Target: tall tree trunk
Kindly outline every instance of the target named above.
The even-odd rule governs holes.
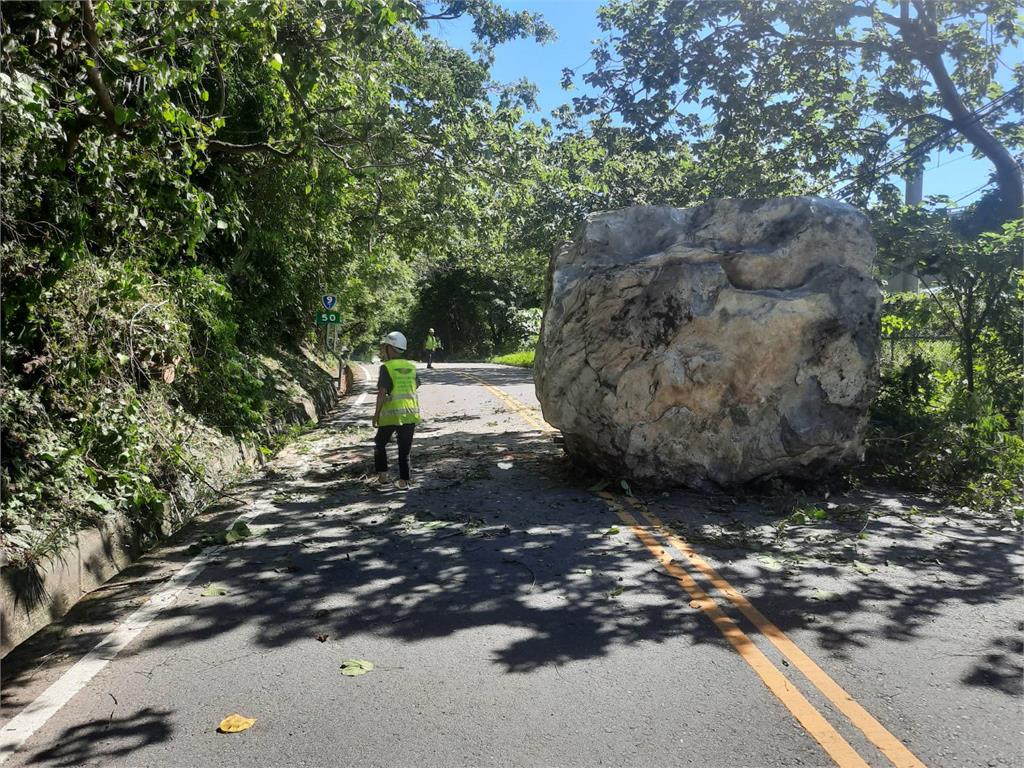
[[[1005,222],[1024,216],[1024,175],[1011,153],[997,138],[988,131],[966,106],[942,59],[943,47],[939,41],[936,23],[928,14],[927,3],[914,2],[920,17],[916,20],[899,24],[901,35],[917,59],[922,63],[932,76],[945,108],[951,116],[955,128],[980,152],[993,163],[1002,200],[1002,215]]]

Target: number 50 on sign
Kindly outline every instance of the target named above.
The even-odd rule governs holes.
[[[322,311],[317,313],[316,312],[315,322],[319,325],[341,324],[341,320],[340,313],[335,311]]]

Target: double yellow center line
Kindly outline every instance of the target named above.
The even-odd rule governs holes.
[[[867,768],[869,764],[765,655],[742,629],[698,583],[682,563],[660,544],[653,531],[683,556],[688,564],[723,596],[819,691],[897,768],[926,768],[921,761],[812,660],[779,628],[769,620],[693,549],[691,545],[673,532],[638,500],[632,497],[625,497],[626,502],[649,524],[644,525],[611,494],[604,491],[597,493],[691,598],[691,605],[702,610],[755,673],[840,768]],[[475,375],[462,372],[511,408],[535,429],[550,432],[556,431],[536,416],[536,411]]]

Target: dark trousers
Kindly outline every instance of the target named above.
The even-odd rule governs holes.
[[[415,424],[407,424],[398,426],[384,426],[378,427],[374,442],[375,446],[374,458],[375,462],[375,469],[378,473],[387,471],[388,465],[386,447],[390,441],[393,434],[397,432],[398,458],[400,479],[410,480],[410,468],[409,459],[415,428]]]
[[[432,363],[434,352],[434,350],[426,350],[426,362],[428,367],[432,367]]]

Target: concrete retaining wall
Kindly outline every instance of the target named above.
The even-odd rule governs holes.
[[[0,575],[0,658],[40,629],[60,618],[86,594],[100,586],[131,564],[145,551],[140,533],[123,515],[107,519],[100,527],[80,531],[73,542],[57,555],[32,567],[20,568],[3,567]],[[336,380],[325,384],[289,410],[280,428],[284,429],[291,423],[318,421],[352,388],[352,371],[346,368],[340,394],[335,388]],[[263,458],[257,446],[224,440],[217,453],[217,466],[212,468],[223,484],[242,469],[255,467]],[[173,519],[168,508],[160,538],[154,545],[187,524],[192,518]]]

